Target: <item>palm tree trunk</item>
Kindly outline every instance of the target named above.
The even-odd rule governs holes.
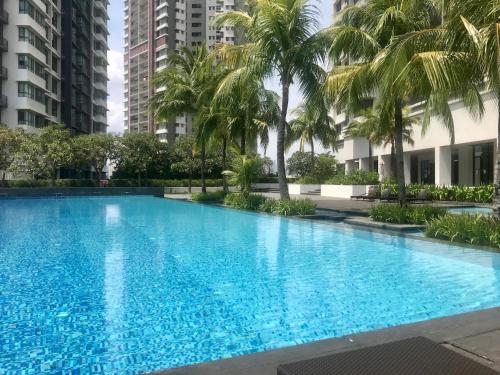
[[[368,148],[369,154],[369,172],[372,172],[373,170],[373,154],[372,145],[371,141],[367,141],[369,142]]]
[[[395,141],[393,140],[391,140],[391,153],[390,157],[391,163],[390,174],[390,178],[396,180],[397,173],[396,170],[396,164],[395,145]]]
[[[315,153],[314,144],[314,140],[311,140],[310,144],[311,146],[311,164],[313,171],[312,171],[314,174],[315,158]]]
[[[6,174],[6,172],[4,171],[2,171],[2,175],[1,184],[0,186],[5,186]]]
[[[396,167],[396,179],[398,187],[398,191],[399,201],[401,206],[406,206],[407,203],[404,170],[403,129],[403,115],[402,110],[403,106],[400,100],[395,101],[395,115],[394,119],[395,123],[395,145]]]
[[[246,126],[244,126],[242,130],[241,137],[240,154],[242,155],[246,155]]]
[[[223,136],[222,155],[222,163],[223,171],[227,171],[227,137]],[[223,191],[228,194],[229,189],[228,184],[227,177],[224,173],[223,178]]]
[[[205,175],[206,163],[206,148],[205,141],[202,141],[201,150],[201,185],[202,193],[206,193],[207,192]]]
[[[496,160],[496,167],[495,184],[499,189],[500,187],[500,91],[497,95],[498,118],[497,127],[497,141]]]
[[[498,115],[497,132],[497,140],[496,163],[496,168],[495,183],[496,187],[495,192],[497,193],[500,188],[500,91],[497,96]],[[497,214],[500,218],[500,196],[496,195],[494,199]]]
[[[288,189],[288,185],[286,177],[285,156],[285,133],[289,100],[289,95],[290,83],[288,77],[282,77],[282,100],[281,115],[280,122],[278,127],[277,142],[277,164],[279,184],[280,196],[282,200],[289,200],[290,198]]]

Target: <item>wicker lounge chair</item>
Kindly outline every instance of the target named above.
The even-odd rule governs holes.
[[[392,194],[391,190],[387,188],[388,189],[384,189],[381,193],[380,198],[381,201],[397,201],[399,196]]]
[[[426,189],[422,189],[418,194],[417,197],[409,198],[408,199],[409,202],[414,202],[412,203],[419,202],[423,202],[421,203],[428,202],[432,202],[432,199]]]
[[[435,374],[444,375],[498,375],[499,373],[490,368],[461,355],[436,343],[423,337],[414,338],[322,357],[279,366],[277,371],[277,375],[431,375]]]

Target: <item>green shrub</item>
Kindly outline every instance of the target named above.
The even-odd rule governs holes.
[[[197,193],[193,193],[191,197],[192,200],[196,202],[223,202],[226,195],[226,193],[222,191],[215,191],[217,192]]]
[[[141,181],[141,186],[146,187],[189,187],[189,180],[185,179],[145,179]],[[110,182],[110,186],[115,187],[138,187],[138,183],[136,179],[112,179]],[[206,187],[218,187],[223,186],[223,179],[206,179]],[[201,187],[201,180],[197,179],[191,181],[192,187]]]
[[[397,224],[411,224],[422,225],[431,220],[432,219],[445,215],[448,211],[444,208],[436,207],[426,205],[402,207],[396,204],[381,204],[372,207],[369,213],[372,220],[379,222],[383,222]]]
[[[500,218],[480,215],[455,215],[449,214],[430,221],[427,225],[426,230],[426,234],[428,237],[475,245],[488,246],[500,249]]]
[[[260,206],[260,210],[266,212],[280,215],[285,216],[296,216],[313,215],[316,209],[316,205],[312,201],[308,199],[292,200],[282,200],[268,199]]]
[[[231,193],[226,196],[224,200],[224,204],[230,207],[238,209],[250,210],[254,211],[258,211],[267,198],[262,195],[256,194],[247,194],[235,193]]]
[[[306,176],[298,178],[295,182],[297,184],[307,185],[316,184],[320,184],[321,182],[322,181],[318,178],[313,176]]]
[[[42,188],[51,187],[51,180],[46,180],[33,179],[31,180],[6,180],[6,187],[13,188]],[[73,187],[94,187],[98,184],[93,180],[83,179],[60,179],[54,181],[54,187],[64,188]]]
[[[406,186],[408,196],[417,196],[421,190],[427,190],[431,199],[437,201],[454,201],[465,202],[488,203],[492,203],[495,195],[495,189],[494,185],[487,185],[475,187],[476,186],[442,186],[418,184],[411,184]],[[397,194],[397,186],[389,181],[381,184],[382,190],[386,189],[390,189],[393,194]]]
[[[356,171],[353,171],[346,174],[341,174],[337,175],[330,179],[326,182],[327,184],[338,185],[375,185],[379,184],[379,176],[377,172],[371,172],[360,170]]]

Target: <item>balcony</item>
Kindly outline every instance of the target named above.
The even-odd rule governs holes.
[[[0,70],[0,79],[6,80],[8,77],[8,69],[5,67],[1,67]]]

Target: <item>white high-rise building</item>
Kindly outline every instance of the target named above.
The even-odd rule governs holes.
[[[407,183],[421,183],[441,185],[464,185],[475,186],[493,183],[494,179],[498,131],[497,125],[498,107],[492,93],[484,92],[482,96],[485,107],[485,115],[480,119],[474,118],[467,110],[461,100],[451,101],[450,106],[455,126],[455,143],[451,144],[449,133],[439,118],[432,118],[429,129],[424,135],[417,126],[413,133],[414,145],[404,144],[405,179]],[[346,136],[344,131],[348,124],[349,120],[343,112],[334,113],[335,120],[338,128],[341,132],[341,137],[338,143],[336,157],[345,166],[346,172],[360,169],[378,171],[382,179],[390,175],[391,167],[391,146],[387,147],[372,145],[370,154],[370,143],[364,138]],[[349,5],[359,5],[366,2],[361,0],[335,0],[334,5],[334,20],[338,20],[338,13]],[[423,116],[423,103],[418,103],[411,106],[413,116]]]
[[[0,110],[0,122],[12,127],[21,127],[29,132],[52,123],[63,123],[75,134],[98,132],[105,132],[107,125],[107,20],[107,0],[84,1],[70,0],[30,0],[2,1],[0,3],[0,18],[2,38],[0,39],[1,65],[0,73],[1,83]]]
[[[224,27],[218,28],[213,25],[213,21],[218,13],[236,9],[240,0],[125,0],[125,55],[124,60],[125,70],[124,127],[126,132],[148,132],[157,134],[160,140],[172,142],[179,135],[191,133],[192,119],[187,116],[180,116],[170,123],[156,123],[148,106],[149,99],[154,93],[155,89],[151,83],[151,79],[155,73],[166,67],[168,55],[173,52],[178,52],[184,47],[195,48],[205,42],[210,49],[217,43],[233,43],[237,40],[233,27]]]

